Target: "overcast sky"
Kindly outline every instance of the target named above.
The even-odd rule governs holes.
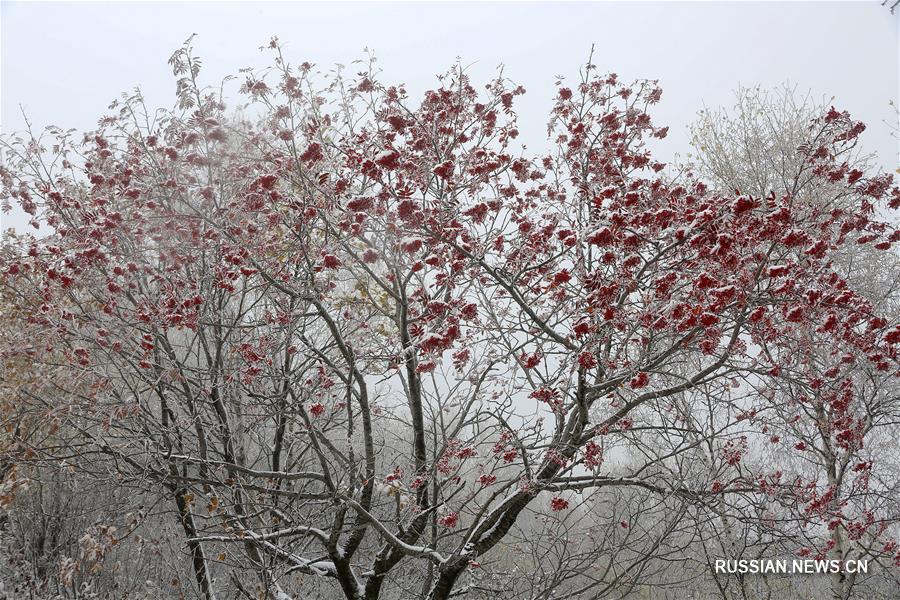
[[[664,90],[663,101],[653,113],[656,122],[672,126],[662,158],[687,150],[687,127],[700,108],[730,104],[737,86],[777,86],[788,81],[819,98],[829,98],[870,125],[862,140],[868,150],[878,153],[885,167],[897,167],[897,145],[884,122],[897,119],[888,102],[898,100],[899,18],[874,1],[823,2],[385,3],[42,3],[2,2],[1,128],[5,134],[23,128],[20,105],[35,126],[53,125],[91,130],[112,99],[139,85],[150,107],[173,105],[175,84],[166,60],[191,33],[198,33],[194,46],[204,62],[203,80],[213,84],[242,67],[267,65],[270,55],[257,50],[276,34],[285,45],[288,59],[294,64],[307,60],[323,67],[362,58],[365,46],[376,52],[385,82],[405,82],[414,95],[435,84],[434,76],[461,58],[477,81],[487,80],[502,62],[505,74],[529,90],[519,105],[521,137],[535,144],[542,140],[556,74],[574,76],[595,44],[594,63],[625,78],[658,78]],[[21,215],[0,215],[2,228],[22,226]]]

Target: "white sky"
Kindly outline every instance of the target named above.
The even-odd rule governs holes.
[[[173,105],[175,84],[166,60],[191,33],[196,33],[195,50],[204,60],[203,80],[212,84],[246,66],[266,66],[272,55],[257,50],[276,34],[285,45],[287,58],[294,64],[307,60],[323,67],[364,57],[364,46],[376,51],[384,82],[405,82],[414,98],[459,57],[468,64],[475,83],[485,82],[502,62],[505,74],[529,90],[519,104],[521,139],[538,146],[543,139],[556,74],[573,77],[595,43],[594,63],[603,71],[615,71],[623,78],[659,78],[665,94],[653,114],[655,122],[672,126],[660,158],[687,151],[687,127],[700,108],[731,104],[733,90],[740,85],[774,87],[788,80],[818,98],[835,96],[834,103],[870,125],[862,140],[867,150],[877,152],[886,167],[897,167],[897,145],[884,122],[897,119],[888,102],[898,100],[899,17],[875,1],[823,2],[385,3],[47,3],[1,2],[2,58],[0,65],[0,127],[5,134],[22,129],[21,105],[36,128],[51,124],[91,130],[112,99],[139,85],[151,107]],[[21,214],[1,215],[0,229],[23,226]]]

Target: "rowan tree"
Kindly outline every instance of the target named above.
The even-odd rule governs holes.
[[[893,451],[898,398],[895,373],[848,361],[854,353],[812,348],[784,362],[785,368],[768,384],[783,402],[773,404],[761,417],[766,420],[765,460],[781,465],[781,478],[816,490],[805,494],[814,501],[773,509],[781,521],[794,518],[798,526],[791,538],[809,540],[800,553],[845,559],[869,555],[867,533],[889,527],[873,515],[891,513],[897,496],[896,462],[889,458]],[[858,139],[845,141],[826,165],[808,158],[810,150],[831,124],[820,116],[830,113],[828,104],[797,95],[795,88],[785,87],[771,91],[755,88],[738,90],[733,110],[703,111],[693,129],[697,167],[720,191],[738,190],[760,193],[766,189],[793,196],[814,210],[853,211],[861,198],[836,175],[839,171],[861,173],[871,170],[878,158],[862,152]],[[831,267],[847,284],[871,303],[874,311],[895,322],[897,315],[898,262],[895,254],[882,252],[869,244],[846,244],[833,254]],[[858,420],[858,439],[836,438],[828,424],[850,419],[853,412]],[[834,598],[849,598],[858,576],[835,576],[831,585]],[[831,497],[827,507],[816,503],[823,494]],[[842,370],[845,376],[834,378]]]
[[[833,511],[834,492],[779,479],[775,465],[753,466],[745,459],[768,425],[756,415],[817,415],[817,447],[844,456],[859,445],[877,408],[867,401],[866,376],[896,377],[900,328],[835,272],[833,260],[847,245],[864,244],[889,254],[899,234],[874,211],[898,209],[900,192],[889,175],[853,170],[841,161],[863,126],[834,108],[820,116],[803,160],[811,172],[854,200],[842,208],[820,208],[791,193],[724,193],[687,172],[673,174],[652,157],[646,142],[667,135],[647,114],[663,94],[655,81],[626,83],[587,64],[573,86],[558,80],[548,130],[552,152],[534,155],[517,146],[516,98],[526,91],[500,76],[479,88],[456,66],[416,103],[401,86],[382,83],[371,61],[353,75],[288,64],[274,39],[272,69],[242,72],[246,108],[231,112],[220,89],[202,87],[199,62],[188,43],[170,61],[177,80],[177,109],[151,113],[138,95],[124,98],[82,140],[55,129],[42,138],[7,139],[2,192],[45,227],[46,235],[10,238],[1,268],[3,290],[25,316],[2,355],[53,370],[52,387],[3,383],[31,415],[56,415],[73,435],[64,448],[35,448],[25,439],[9,454],[14,462],[61,452],[92,456],[92,468],[113,472],[122,485],[167,503],[183,535],[197,592],[206,599],[235,592],[269,597],[428,598],[503,590],[495,583],[513,580],[507,546],[527,531],[527,561],[518,563],[532,594],[624,595],[684,548],[690,535],[679,516],[727,506],[746,517],[767,498],[804,503],[809,511]],[[886,531],[844,513],[840,527],[861,526],[869,552],[894,558]],[[855,487],[862,508],[878,504],[873,491]],[[599,540],[574,553],[574,536]],[[560,569],[545,568],[556,552]]]

